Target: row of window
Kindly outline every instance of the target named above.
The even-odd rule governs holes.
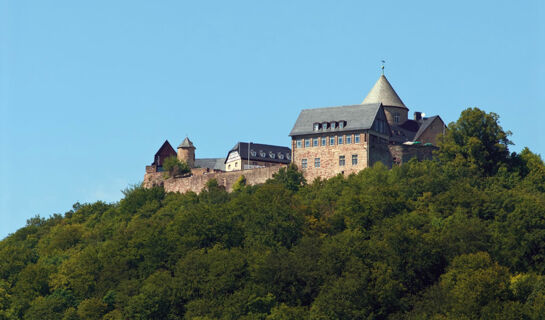
[[[346,160],[344,155],[340,155],[339,158],[339,166],[345,166],[345,164]],[[321,159],[319,158],[315,158],[314,161],[314,167],[317,168],[321,167]],[[304,169],[308,168],[308,160],[306,159],[302,159],[301,162],[301,168]],[[357,165],[358,163],[358,155],[353,153],[352,158],[352,165]]]
[[[305,148],[311,147],[325,146],[330,145],[328,146],[347,144],[352,144],[352,135],[339,136],[319,137],[312,138],[302,139],[296,140],[296,148],[302,148],[304,143]],[[353,138],[354,138],[353,143],[360,143],[360,134],[355,134]],[[328,143],[329,140],[329,145]]]
[[[282,160],[285,158],[289,160],[290,160],[291,156],[289,153],[284,154],[284,153],[281,152],[275,153],[271,151],[270,150],[268,154],[271,159],[275,159],[278,155],[278,158]],[[267,157],[267,153],[261,150],[259,150],[259,154],[261,158],[265,158]],[[250,152],[252,157],[256,157],[257,156],[257,152],[254,150],[252,148]]]
[[[346,127],[347,122],[343,120],[339,120],[341,121],[335,121],[318,123],[314,123],[313,126],[313,130],[316,131],[332,129],[342,129]]]

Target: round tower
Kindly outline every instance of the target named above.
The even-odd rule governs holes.
[[[178,147],[177,152],[177,156],[178,160],[183,161],[191,168],[195,168],[195,149],[196,149],[193,144],[189,139],[187,136],[183,141]]]
[[[391,85],[385,76],[382,74],[361,104],[372,103],[382,103],[388,123],[391,125],[399,125],[408,120],[408,109],[404,104]]]

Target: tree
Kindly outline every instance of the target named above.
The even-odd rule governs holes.
[[[244,175],[241,175],[235,182],[232,187],[233,191],[242,191],[246,185],[247,180],[246,179]]]
[[[186,174],[191,172],[191,168],[187,165],[187,163],[181,160],[179,160],[176,156],[172,156],[167,158],[163,161],[163,169],[167,172],[169,177],[174,177]]]
[[[510,159],[508,147],[512,142],[507,138],[512,133],[504,130],[499,124],[499,115],[492,112],[488,113],[477,108],[468,108],[462,112],[460,117],[456,122],[450,123],[445,135],[440,138],[438,156],[441,161],[446,162],[466,162],[472,167],[481,169],[485,175],[492,175],[496,173],[499,167],[503,164],[508,164]]]
[[[277,183],[282,184],[288,189],[292,191],[298,191],[300,187],[306,184],[306,181],[302,173],[298,169],[296,165],[292,163],[287,168],[283,167],[277,173],[273,174],[273,178],[268,180],[268,183]]]

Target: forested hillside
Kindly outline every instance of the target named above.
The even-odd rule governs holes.
[[[354,175],[306,183],[294,167],[282,171],[267,183],[259,186],[245,186],[241,180],[235,191],[229,194],[212,182],[202,193],[167,194],[161,189],[128,188],[120,203],[75,204],[72,211],[46,218],[33,218],[22,228],[0,242],[0,319],[382,319],[545,319],[545,167],[541,158],[525,148],[520,154],[510,153],[508,135],[499,125],[497,115],[469,108],[449,128],[434,161],[412,162],[390,169],[378,165]]]

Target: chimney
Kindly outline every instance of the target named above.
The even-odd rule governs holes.
[[[414,112],[414,120],[418,121],[422,120],[422,113],[420,112]]]

